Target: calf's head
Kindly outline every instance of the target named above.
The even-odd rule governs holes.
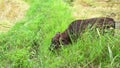
[[[50,48],[49,46],[49,50],[58,49],[60,46],[60,32],[57,32],[59,33],[55,33],[57,34],[52,38]]]

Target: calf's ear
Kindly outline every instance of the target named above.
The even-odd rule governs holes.
[[[56,35],[60,36],[60,32],[57,32]]]
[[[55,36],[59,38],[60,36],[60,32],[57,32]]]
[[[58,34],[60,34],[60,32],[55,33]]]

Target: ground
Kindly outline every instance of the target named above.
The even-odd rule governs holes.
[[[15,23],[17,21],[23,18],[27,9],[29,8],[29,5],[25,2],[22,0],[0,0],[0,32],[4,32],[9,30],[8,29],[12,27]]]
[[[120,5],[120,1],[114,0],[109,1],[107,0],[95,0],[97,1],[91,0],[76,0],[72,3],[73,7],[73,16],[78,19],[81,18],[79,19],[83,18],[87,18],[98,17],[102,16],[115,18],[113,19],[118,20],[120,19],[120,9],[119,11]]]

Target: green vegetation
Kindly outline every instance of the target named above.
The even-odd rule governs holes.
[[[0,33],[0,68],[6,68],[4,67],[13,68],[84,68],[91,68],[89,67],[95,68],[99,68],[97,67],[104,68],[119,68],[120,66],[120,41],[119,43],[120,36],[114,36],[108,35],[106,34],[105,36],[99,35],[99,32],[96,33],[87,31],[87,32],[84,33],[78,41],[78,42],[73,43],[72,45],[66,46],[58,50],[54,53],[49,51],[48,48],[51,42],[51,38],[53,37],[55,33],[60,31],[60,32],[64,31],[73,19],[70,11],[70,6],[66,3],[61,0],[24,0],[30,4],[30,7],[26,14],[25,18],[17,22],[8,32],[4,33]]]

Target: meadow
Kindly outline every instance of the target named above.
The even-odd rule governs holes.
[[[8,31],[4,32],[0,32],[0,68],[119,68],[120,66],[120,32],[118,32],[115,36],[109,35],[111,34],[101,35],[98,30],[98,32],[90,31],[86,31],[77,41],[72,44],[71,44],[53,52],[49,51],[48,49],[51,43],[51,39],[55,34],[57,32],[63,32],[71,22],[77,18],[88,18],[88,16],[89,15],[76,17],[75,13],[74,12],[71,8],[71,7],[69,0],[61,1],[63,0],[23,0],[26,2],[30,5],[29,9],[27,10],[25,15],[22,19],[15,21],[15,24]],[[84,0],[88,2],[86,4],[97,5],[92,3],[92,1],[86,0]],[[115,19],[119,19],[118,15]],[[71,4],[75,4],[73,3],[71,3]],[[86,9],[85,12],[87,11]],[[90,18],[90,13],[89,16]],[[100,14],[103,15],[105,14]]]

